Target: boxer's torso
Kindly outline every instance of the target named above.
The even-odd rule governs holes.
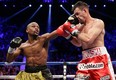
[[[93,42],[92,44],[86,43],[88,42],[82,42],[81,40],[82,46],[83,49],[87,49],[91,48],[104,46],[104,36],[105,32],[104,28],[101,32]],[[89,30],[93,27],[94,27],[95,22],[96,24],[97,19],[94,19],[94,20],[87,24],[83,26],[83,28],[81,32],[84,33],[88,33]],[[99,27],[99,26],[98,25],[98,27]]]
[[[41,37],[41,36],[36,39],[38,40],[36,40],[31,43],[30,44],[27,40],[26,42],[22,44],[21,49],[22,47],[22,52],[26,57],[26,64],[30,66],[45,65],[46,65],[48,54],[48,44],[49,46],[48,42],[47,42],[45,37]]]

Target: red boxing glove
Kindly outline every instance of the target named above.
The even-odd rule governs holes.
[[[75,25],[74,25],[69,22],[65,22],[63,25],[63,29],[69,31],[73,36],[77,36],[79,32]]]
[[[64,34],[62,36],[69,40],[72,36],[71,35],[68,31],[64,30]]]
[[[56,29],[58,30],[56,30],[58,35],[61,36],[65,37],[66,39],[71,40],[72,36],[71,35],[68,31],[64,30],[64,26],[62,24],[61,26]]]
[[[64,30],[66,30],[70,32],[70,34],[73,30],[73,28],[71,28],[71,23],[70,22],[66,22],[62,25],[64,26]]]
[[[63,25],[59,26],[61,27],[58,27],[56,31],[59,36],[62,36],[64,33],[63,29]]]

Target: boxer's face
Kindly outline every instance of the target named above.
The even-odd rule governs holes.
[[[38,35],[40,31],[39,26],[37,23],[32,23],[28,25],[26,32],[29,34],[34,35]]]
[[[81,22],[82,24],[85,23],[85,10],[84,9],[82,10],[77,7],[74,11],[74,15],[78,18],[80,24]]]

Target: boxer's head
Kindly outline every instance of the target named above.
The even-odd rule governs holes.
[[[74,14],[78,19],[80,23],[84,23],[87,16],[88,16],[89,8],[88,4],[82,1],[77,1],[79,2],[75,3],[74,8],[73,6],[72,10]]]
[[[32,22],[28,24],[27,27],[26,32],[31,35],[38,35],[40,31],[40,29],[39,25],[35,22]]]

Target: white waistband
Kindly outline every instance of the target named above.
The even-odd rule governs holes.
[[[108,53],[105,47],[96,47],[94,48],[82,51],[83,59],[84,59],[96,56],[106,54]]]

